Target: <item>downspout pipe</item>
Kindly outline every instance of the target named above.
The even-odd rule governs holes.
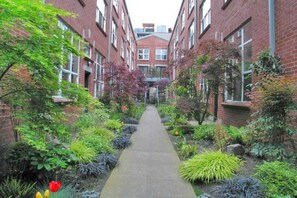
[[[111,45],[112,29],[112,20],[113,20],[112,16],[113,6],[113,0],[110,0],[110,11],[109,15],[110,13],[109,18],[109,27],[108,42],[108,53],[107,62],[110,62],[111,54]]]
[[[275,29],[275,0],[268,0],[269,10],[269,43],[270,53],[273,55],[275,55],[276,42]]]

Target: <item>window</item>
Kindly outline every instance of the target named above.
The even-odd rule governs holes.
[[[128,26],[127,31],[127,35],[126,33],[127,41],[130,42],[130,28]]]
[[[125,13],[123,8],[122,13],[122,26],[125,31]]]
[[[189,5],[188,8],[189,6],[189,15],[194,7],[194,0],[190,0],[188,1]]]
[[[119,2],[118,0],[113,0],[113,5],[116,11],[117,12],[118,12]]]
[[[201,17],[201,24],[200,33],[202,33],[211,23],[211,0],[205,0],[202,4],[200,9]]]
[[[156,49],[156,60],[167,60],[167,49]]]
[[[149,60],[149,49],[138,49],[138,60]]]
[[[111,42],[116,48],[117,46],[117,27],[115,22],[114,21],[113,19],[112,22],[112,35]]]
[[[138,65],[139,70],[141,70],[144,75],[148,75],[149,73],[149,69],[148,65]]]
[[[189,29],[189,49],[191,49],[194,45],[194,38],[195,40],[194,31],[194,23],[193,21]]]
[[[121,57],[124,58],[124,40],[122,37],[121,40],[120,53]]]
[[[106,6],[107,8],[106,4],[104,0],[97,0],[96,15],[96,21],[100,28],[105,32],[106,30]]]
[[[175,45],[177,45],[179,40],[179,28],[180,27],[176,26],[175,39]]]
[[[185,56],[185,39],[182,39],[181,44],[181,58],[184,58]]]
[[[154,77],[160,78],[164,77],[164,71],[166,70],[166,66],[160,66],[156,65],[156,76]]]
[[[126,52],[126,61],[127,65],[130,65],[130,51],[127,47]]]
[[[83,48],[84,54],[86,57],[91,59],[92,57],[92,50],[89,44],[87,43],[84,44],[84,50]]]
[[[249,100],[245,93],[251,90],[250,89],[249,85],[252,81],[251,76],[252,71],[251,67],[252,59],[252,44],[251,29],[251,25],[252,24],[248,23],[247,24],[234,33],[234,34],[227,38],[227,42],[231,42],[238,46],[241,52],[241,60],[240,65],[241,73],[239,76],[233,77],[232,88],[232,93],[231,93],[226,90],[225,95],[225,99],[231,101],[245,101]],[[228,76],[226,76],[226,80],[228,80]],[[234,60],[232,61],[236,61],[238,60]]]
[[[182,17],[181,26],[182,31],[183,30],[185,26],[185,10],[183,10]]]
[[[95,67],[94,84],[94,97],[99,97],[103,96],[104,90],[104,68],[103,66],[104,58],[100,53],[96,52],[95,63]]]
[[[70,53],[69,55],[68,53],[68,58],[66,63],[63,67],[62,65],[61,68],[59,75],[59,81],[61,82],[63,80],[73,83],[77,84],[78,83],[79,73],[79,57],[75,56],[74,54]],[[69,35],[70,42],[71,40],[72,45],[78,49],[80,48],[80,41],[74,38],[74,33],[70,33],[72,34],[67,34],[67,38]],[[71,32],[67,26],[60,21],[59,22],[59,26],[65,31],[69,31]],[[60,92],[59,95],[61,94]]]

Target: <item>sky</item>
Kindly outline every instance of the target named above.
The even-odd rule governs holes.
[[[126,2],[128,9],[131,21],[132,21],[133,28],[140,28],[142,27],[142,23],[154,23],[156,28],[157,25],[166,25],[168,30],[169,27],[173,28],[180,8],[182,1],[183,0],[126,0]]]

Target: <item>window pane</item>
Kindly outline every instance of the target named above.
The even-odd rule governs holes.
[[[239,76],[235,78],[234,83],[233,98],[234,101],[241,101],[242,89],[242,85],[241,76]]]
[[[78,69],[79,65],[78,57],[76,56],[72,56],[72,72],[78,73]]]
[[[251,26],[251,22],[247,23],[243,28],[244,32],[244,42],[248,41],[248,40],[252,39],[252,33]]]
[[[243,97],[244,98],[244,102],[245,101],[251,100],[246,96],[246,93],[251,91],[251,86],[250,86],[252,82],[252,79],[251,74],[247,74],[245,75],[244,76],[244,93],[245,93]]]
[[[252,63],[252,42],[251,42],[247,44],[246,44],[243,49],[244,51],[244,71],[249,71],[251,68],[250,67]]]

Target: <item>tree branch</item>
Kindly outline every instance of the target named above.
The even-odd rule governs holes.
[[[16,62],[12,62],[14,63],[10,63],[6,68],[6,70],[5,68],[3,72],[1,72],[0,78],[0,82],[2,79],[9,70],[15,63],[16,65]]]

